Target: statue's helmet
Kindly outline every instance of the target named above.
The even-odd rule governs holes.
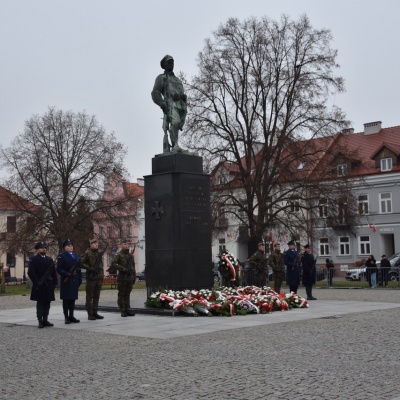
[[[173,57],[169,55],[165,55],[160,62],[161,68],[165,69],[165,62],[171,59],[173,60]]]

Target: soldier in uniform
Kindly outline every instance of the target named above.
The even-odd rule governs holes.
[[[299,266],[297,262],[297,257],[296,242],[292,240],[288,243],[289,249],[284,252],[284,261],[286,268],[286,282],[289,286],[289,290],[292,292],[297,293],[298,288],[300,281]]]
[[[37,318],[39,323],[38,327],[41,328],[55,326],[48,321],[48,317],[50,308],[50,303],[55,300],[54,290],[57,285],[57,276],[55,266],[52,258],[46,255],[47,249],[47,244],[41,241],[36,244],[35,247],[37,254],[30,259],[28,267],[28,275],[33,284],[30,299],[37,302],[36,307]]]
[[[101,289],[104,276],[102,257],[103,254],[98,252],[98,244],[97,239],[91,239],[89,242],[90,246],[80,258],[80,264],[82,268],[86,269],[86,309],[88,313],[88,320],[104,319],[104,317],[98,314],[98,306]]]
[[[249,262],[252,266],[254,270],[254,286],[261,287],[266,286],[266,280],[268,272],[268,268],[265,253],[265,245],[262,241],[258,245],[258,250],[250,257]]]
[[[124,240],[122,243],[122,249],[118,252],[113,261],[111,266],[111,270],[118,271],[117,281],[118,295],[118,306],[121,312],[121,317],[135,316],[134,312],[129,310],[130,308],[130,294],[136,279],[136,275],[134,257],[129,251],[128,241]]]
[[[60,297],[63,301],[63,311],[65,318],[65,324],[78,323],[81,321],[74,317],[75,302],[78,298],[78,291],[82,281],[82,277],[77,254],[73,252],[73,244],[71,240],[67,238],[63,243],[64,252],[60,253],[57,259],[57,272],[61,275],[60,284]]]
[[[271,254],[268,261],[271,266],[273,271],[274,281],[274,288],[275,292],[280,293],[284,274],[284,258],[282,253],[281,252],[280,247],[280,243],[275,242],[274,246],[274,250]]]
[[[161,68],[165,70],[165,72],[157,77],[151,94],[154,102],[156,104],[163,110],[164,114],[163,127],[164,133],[163,152],[178,151],[183,151],[178,145],[179,130],[182,130],[185,122],[187,111],[187,98],[184,92],[182,82],[173,74],[174,64],[174,60],[172,56],[166,54],[160,62]],[[169,131],[172,148],[172,151],[170,148],[167,131]]]
[[[305,250],[302,257],[302,264],[303,274],[302,281],[304,286],[306,290],[307,300],[317,300],[312,294],[312,287],[315,283],[316,276],[315,275],[315,268],[316,260],[311,252],[311,248],[309,244],[306,244],[304,247]]]

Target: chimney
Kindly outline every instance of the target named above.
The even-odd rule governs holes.
[[[343,129],[342,132],[344,134],[353,134],[354,132],[354,128],[345,128],[347,129]]]
[[[380,121],[374,121],[376,122],[365,123],[364,126],[364,135],[368,135],[373,134],[380,132],[382,122]]]

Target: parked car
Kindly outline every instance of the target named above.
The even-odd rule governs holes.
[[[353,269],[349,269],[346,271],[346,275],[345,279],[351,281],[357,281],[366,280],[366,268],[365,266],[361,266],[363,267]]]
[[[140,272],[137,272],[136,275],[136,282],[143,281],[145,281],[145,272],[144,270]]]
[[[389,270],[388,275],[390,281],[397,281],[399,280],[400,268],[400,253],[396,253],[389,258],[387,259],[389,260],[391,265],[391,269]],[[378,266],[378,261],[377,264]]]

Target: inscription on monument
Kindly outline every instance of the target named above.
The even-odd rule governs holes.
[[[207,198],[207,193],[205,187],[198,185],[191,185],[186,188],[184,192],[183,205],[185,207],[205,207],[209,206],[209,202]]]

